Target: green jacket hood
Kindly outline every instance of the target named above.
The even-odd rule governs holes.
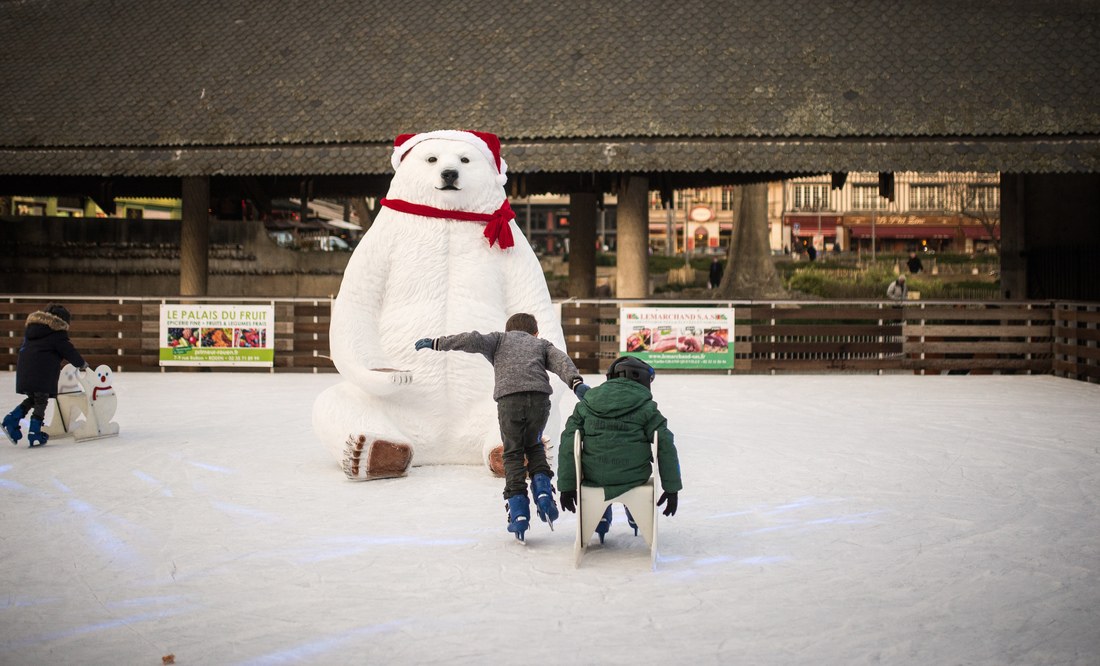
[[[584,400],[590,412],[595,416],[612,419],[620,418],[635,411],[652,399],[650,390],[632,380],[624,378],[615,378],[589,390],[585,395]]]

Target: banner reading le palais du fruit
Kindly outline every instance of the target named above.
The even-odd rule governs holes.
[[[159,360],[161,366],[233,366],[272,367],[274,355],[274,307],[269,305],[193,304],[162,304],[160,308],[160,339]]]

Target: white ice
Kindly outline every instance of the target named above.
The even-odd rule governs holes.
[[[619,515],[605,546],[594,546],[578,570],[573,567],[574,514],[563,514],[554,532],[536,521],[524,548],[506,532],[500,481],[480,467],[415,467],[407,478],[363,483],[348,482],[310,430],[311,403],[338,375],[117,372],[119,437],[77,443],[61,439],[39,449],[0,443],[0,664],[157,664],[170,653],[178,664],[799,664],[1100,664],[1100,386],[1049,377],[971,376],[658,376],[653,391],[677,438],[685,485],[676,517],[662,518],[657,572],[649,570],[649,551]],[[0,394],[14,407],[14,374],[0,372]]]

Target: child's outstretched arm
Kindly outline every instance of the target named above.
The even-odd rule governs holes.
[[[498,332],[482,334],[477,331],[433,338],[421,338],[414,343],[415,350],[430,349],[437,351],[461,351],[469,353],[478,353],[484,356],[492,363],[502,334]]]
[[[547,369],[556,375],[573,390],[578,399],[583,399],[584,395],[590,387],[584,383],[581,375],[570,357],[551,343],[547,347],[546,357]]]

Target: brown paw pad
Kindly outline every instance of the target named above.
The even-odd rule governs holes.
[[[503,456],[503,445],[499,445],[491,450],[488,459],[488,465],[491,472],[497,477],[503,478],[505,474]]]
[[[368,456],[364,459],[363,453],[369,443],[365,435],[349,436],[345,446],[342,468],[346,476],[352,480],[370,480],[405,476],[412,460],[412,447],[406,444],[395,443],[384,440],[376,440],[370,445]]]
[[[395,443],[384,440],[376,440],[371,447],[369,457],[367,474],[369,479],[391,478],[405,476],[412,460],[412,447],[406,444]]]

